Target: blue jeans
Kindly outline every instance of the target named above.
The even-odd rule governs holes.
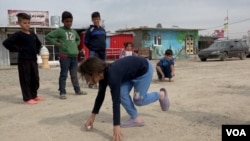
[[[154,102],[160,99],[160,94],[159,92],[155,92],[147,93],[149,87],[152,80],[153,74],[153,69],[152,65],[148,60],[148,66],[149,64],[148,70],[145,74],[130,81],[129,81],[122,83],[120,91],[121,104],[125,109],[132,119],[136,118],[138,115],[135,105],[139,106],[143,106]],[[133,102],[129,92],[133,89],[132,88],[139,93],[140,97],[139,101],[134,98],[133,97]]]
[[[90,50],[89,52],[89,56],[92,57],[96,56],[97,57],[103,60],[106,60],[106,52],[104,51],[94,51]]]
[[[95,51],[91,51],[90,49],[89,53],[89,57],[94,57],[95,55]]]
[[[60,70],[59,83],[59,88],[60,94],[66,94],[66,88],[65,90],[66,84],[66,80],[68,75],[68,71],[70,72],[71,82],[73,86],[76,93],[81,91],[80,90],[79,83],[77,75],[77,70],[78,64],[77,57],[69,57],[65,58],[61,58],[59,59],[61,71]]]

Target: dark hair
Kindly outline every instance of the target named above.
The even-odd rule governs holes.
[[[131,42],[125,42],[124,45],[125,49],[128,45],[131,45],[133,48],[133,43]]]
[[[91,16],[93,18],[98,18],[99,17],[100,19],[100,13],[96,11],[97,12],[93,12]]]
[[[171,55],[172,57],[173,53],[171,49],[168,49],[165,51],[165,55]]]
[[[67,11],[64,11],[62,14],[62,23],[65,19],[69,18],[73,19],[73,17],[71,13]]]
[[[85,61],[80,64],[78,68],[78,71],[83,79],[84,76],[92,77],[96,76],[95,75],[104,71],[107,65],[107,63],[104,63],[106,62],[102,60],[97,57],[90,57],[85,60]]]
[[[25,13],[19,13],[16,15],[18,19],[18,21],[24,20],[22,19],[29,20],[31,19],[31,16]]]

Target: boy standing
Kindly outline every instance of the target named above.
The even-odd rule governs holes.
[[[174,64],[173,53],[171,49],[167,49],[165,52],[165,57],[163,58],[157,63],[156,68],[157,73],[158,77],[158,78],[160,81],[164,81],[166,79],[164,78],[169,78],[169,82],[173,81],[171,80],[173,76],[175,76]]]
[[[105,29],[100,26],[101,17],[99,12],[93,12],[91,16],[93,25],[89,25],[91,26],[87,29],[85,36],[84,42],[86,46],[89,50],[90,54],[88,55],[91,57],[96,56],[101,59],[104,60],[106,60],[106,33]],[[97,85],[91,84],[89,84],[89,88],[93,88],[98,86]]]
[[[18,23],[21,27],[21,31],[16,32],[4,41],[3,44],[9,51],[18,52],[18,64],[19,80],[22,92],[23,100],[25,102],[28,104],[37,104],[37,100],[38,101],[44,100],[43,97],[37,96],[37,92],[39,88],[39,76],[37,60],[37,54],[39,54],[41,47],[41,43],[35,33],[30,31],[30,19],[31,19],[30,15],[29,15],[25,13],[19,13],[18,15],[17,13]]]
[[[45,36],[46,41],[47,41],[59,47],[59,59],[61,71],[60,70],[59,83],[60,99],[66,99],[66,88],[65,90],[66,85],[66,81],[68,73],[68,71],[70,72],[71,80],[76,95],[86,95],[87,93],[83,91],[81,91],[78,80],[77,73],[77,68],[78,62],[77,57],[79,52],[78,50],[78,46],[80,42],[80,38],[76,31],[72,29],[71,28],[73,20],[73,17],[71,13],[65,10],[62,14],[62,22],[64,26],[52,31]]]

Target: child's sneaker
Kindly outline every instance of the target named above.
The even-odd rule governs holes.
[[[34,98],[35,101],[43,101],[44,99],[44,98],[40,96],[36,96],[38,97]]]
[[[59,98],[62,99],[67,99],[66,95],[64,94],[62,94],[62,96],[61,94]]]
[[[99,88],[97,84],[93,84],[95,85],[91,88],[98,89]]]
[[[26,100],[26,104],[33,105],[33,104],[37,104],[37,101],[36,101],[32,99],[31,99],[27,101]]]
[[[87,92],[83,91],[79,91],[79,92],[74,93],[77,95],[87,95]]]
[[[163,99],[159,99],[160,104],[162,111],[168,111],[169,109],[170,104],[168,96],[167,91],[165,88],[161,88],[160,91],[164,92],[164,98]]]
[[[94,89],[98,89],[98,88],[97,84],[89,84],[88,87]]]
[[[93,88],[94,84],[88,84],[89,89],[90,88]]]

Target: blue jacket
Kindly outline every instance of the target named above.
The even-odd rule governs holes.
[[[171,73],[171,65],[174,65],[174,58],[172,58],[169,60],[168,60],[164,57],[161,59],[160,60],[157,64],[157,66],[160,66],[162,70],[165,75],[169,73],[170,71]]]
[[[84,43],[86,46],[86,47],[92,51],[105,51],[106,49],[106,33],[105,29],[101,28],[103,27],[98,27],[93,25],[89,25],[91,26],[87,29],[87,31],[85,35]]]

